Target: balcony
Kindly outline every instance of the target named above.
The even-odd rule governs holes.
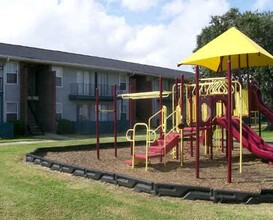
[[[96,98],[96,86],[93,84],[76,83],[72,83],[71,85],[70,83],[70,90],[69,99],[72,100],[95,100]],[[112,101],[113,99],[113,86],[105,85],[97,85],[97,87],[99,91],[99,99],[101,100],[108,101]]]
[[[3,90],[3,77],[0,77],[0,91],[2,94]]]

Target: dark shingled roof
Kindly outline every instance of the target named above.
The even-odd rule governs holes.
[[[143,74],[166,77],[171,78],[179,77],[182,73],[186,78],[193,77],[193,74],[190,72],[183,71],[166,68],[135,63],[105,58],[98,57],[58,51],[36,48],[17,45],[8,44],[0,43],[0,58],[4,58],[12,60],[27,61],[31,62],[44,63],[59,65],[73,66],[89,68],[102,69],[106,69],[114,71],[126,72],[128,73]]]

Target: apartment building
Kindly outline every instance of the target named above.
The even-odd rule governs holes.
[[[105,58],[58,51],[8,44],[0,43],[0,120],[2,128],[5,123],[12,123],[17,120],[23,121],[26,133],[34,134],[38,130],[46,132],[56,132],[58,127],[58,121],[61,119],[67,119],[73,123],[73,132],[95,134],[95,116],[96,99],[95,92],[97,87],[99,91],[99,109],[105,110],[109,110],[113,109],[113,85],[117,84],[117,94],[129,92],[130,84],[134,92],[140,92],[158,90],[158,82],[159,76],[163,77],[164,90],[169,90],[171,85],[174,83],[174,79],[182,74],[187,78],[193,77],[193,73],[154,66],[140,64]],[[144,121],[158,108],[156,100],[139,100],[134,103],[134,121]],[[117,102],[117,110],[118,130],[121,132],[128,128],[128,100],[122,100],[119,98]],[[109,112],[100,112],[100,120],[102,132],[110,132],[114,115]]]

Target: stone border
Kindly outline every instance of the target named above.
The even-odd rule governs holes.
[[[53,161],[43,158],[43,154],[48,151],[55,152],[59,152],[81,150],[86,150],[91,148],[89,147],[95,147],[95,145],[77,145],[73,146],[38,148],[32,152],[26,154],[26,161],[49,168],[53,170],[71,174],[75,176],[78,176],[100,181],[114,184],[132,189],[137,192],[143,192],[159,196],[166,196],[177,197],[189,200],[202,200],[211,201],[215,203],[227,203],[234,204],[239,203],[250,204],[273,203],[273,189],[262,189],[259,193],[235,191],[218,189],[214,189],[206,187],[195,186],[175,184],[158,183],[140,179],[133,177],[121,174],[92,169],[88,169],[74,166]],[[104,147],[112,146],[112,142],[108,144],[104,144]]]

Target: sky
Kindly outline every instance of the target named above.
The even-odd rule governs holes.
[[[230,8],[237,8],[242,12],[247,11],[264,11],[273,10],[273,0],[150,0],[30,0],[0,0],[0,42],[76,53],[94,56],[103,57],[145,64],[177,69],[177,63],[190,55],[196,46],[196,36],[201,33],[202,29],[208,25],[212,16],[225,14]],[[185,66],[178,69],[191,71],[191,67]]]

